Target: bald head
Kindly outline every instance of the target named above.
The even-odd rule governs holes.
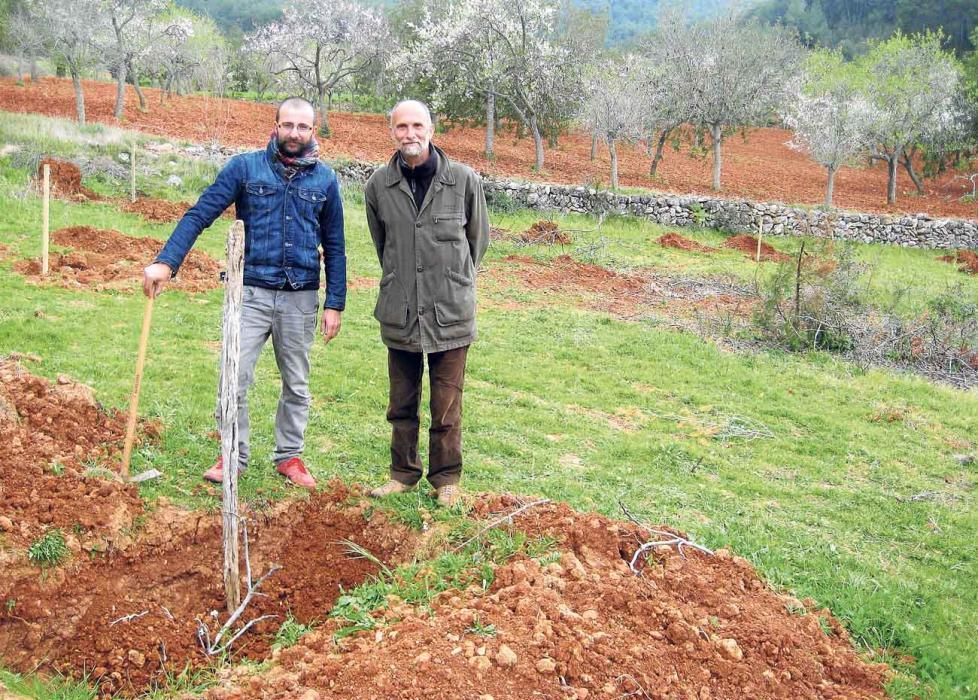
[[[287,98],[280,103],[276,111],[276,122],[282,121],[281,116],[284,109],[291,113],[300,112],[311,114],[314,119],[315,115],[315,109],[311,103],[303,97],[293,96]]]
[[[390,114],[390,133],[395,145],[406,163],[411,167],[416,167],[427,160],[430,154],[430,143],[433,132],[432,122],[430,112],[425,104],[416,100],[404,100],[395,105]]]

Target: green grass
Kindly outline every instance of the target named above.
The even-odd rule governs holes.
[[[620,321],[599,313],[527,302],[519,306],[485,303],[480,314],[480,339],[469,354],[465,416],[465,488],[545,496],[616,517],[620,498],[642,520],[678,527],[709,548],[728,546],[754,563],[771,585],[817,601],[841,618],[861,649],[915,658],[889,686],[893,697],[974,698],[978,693],[978,604],[975,488],[978,468],[955,462],[956,453],[975,453],[978,395],[881,370],[863,371],[825,354],[729,353],[691,334]],[[94,386],[103,405],[126,409],[145,299],[139,295],[31,285],[10,270],[13,260],[37,256],[38,198],[25,192],[26,174],[0,158],[0,243],[9,249],[0,266],[0,355],[16,351],[40,355],[29,371],[51,378],[63,373]],[[160,443],[137,450],[131,470],[158,468],[165,476],[139,486],[146,500],[164,496],[188,507],[216,509],[218,500],[198,489],[201,474],[219,452],[211,433],[222,299],[217,291],[199,296],[169,291],[157,301],[142,388],[141,416],[160,419],[166,428]],[[351,289],[341,334],[330,346],[315,345],[312,360],[313,400],[305,454],[315,477],[377,483],[387,477],[389,427],[384,418],[387,394],[386,357],[372,313],[375,289]],[[560,217],[563,227],[582,230],[568,249],[517,248],[511,243],[494,243],[484,264],[489,268],[512,252],[544,258],[566,252],[584,261],[625,269],[647,268],[675,276],[715,275],[746,283],[754,279],[755,265],[735,251],[709,256],[662,249],[654,241],[664,228],[619,217],[608,218],[598,230],[588,217]],[[443,556],[349,591],[334,612],[361,626],[394,588],[418,601],[445,582],[469,585],[491,568],[483,551],[527,551],[536,544],[492,540],[467,553]],[[913,295],[902,307],[908,313],[959,280],[966,294],[978,295],[978,282],[933,259],[938,252],[856,245],[882,291],[913,285]],[[270,350],[261,359],[251,397],[253,464],[240,481],[242,499],[285,497],[288,491],[270,467],[278,379]],[[152,225],[103,205],[52,204],[52,228],[80,223],[163,240],[173,226]],[[366,230],[360,192],[346,188],[349,277],[378,277],[377,262]],[[428,494],[414,493],[391,499],[400,517],[418,527],[446,522]],[[523,231],[540,212],[494,215],[494,225]],[[220,223],[198,241],[198,248],[221,257],[225,224]],[[720,245],[721,232],[681,231],[703,243]],[[484,301],[512,299],[519,290],[485,289]],[[765,239],[790,254],[800,244],[797,239]]]
[[[28,560],[33,564],[41,568],[48,568],[55,567],[63,563],[67,559],[69,554],[64,535],[60,529],[49,529],[42,536],[30,544],[27,551]]]

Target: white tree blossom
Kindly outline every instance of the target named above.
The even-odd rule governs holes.
[[[149,30],[157,36],[144,55],[141,64],[145,72],[155,77],[162,89],[160,99],[174,91],[201,90],[213,94],[223,93],[227,72],[228,54],[224,40],[212,19],[197,14],[186,8],[172,7],[153,21],[161,29],[151,26]]]
[[[279,60],[281,66],[274,71],[285,78],[299,92],[313,97],[320,113],[321,133],[328,135],[328,105],[335,90],[345,81],[362,74],[383,61],[389,51],[393,50],[393,40],[384,18],[379,12],[349,0],[292,0],[284,7],[282,19],[259,30],[249,40],[249,50],[267,54]]]
[[[608,144],[611,163],[611,185],[614,190],[619,187],[617,142],[634,142],[646,134],[648,107],[647,98],[640,61],[636,56],[628,56],[621,60],[608,61],[592,71],[587,80],[584,96],[584,101],[579,113],[579,119],[582,125]]]
[[[81,82],[82,75],[96,60],[95,44],[99,33],[105,29],[107,21],[102,0],[27,0],[27,10],[30,17],[32,30],[37,32],[37,38],[50,55],[63,62],[71,76],[74,89],[77,121],[84,125],[86,120],[84,95]]]
[[[662,17],[654,43],[656,55],[663,61],[669,94],[681,96],[692,123],[709,129],[713,143],[713,190],[718,191],[721,185],[722,141],[727,130],[761,123],[775,113],[784,101],[793,78],[800,72],[804,50],[793,33],[782,27],[764,27],[754,21],[741,21],[732,12],[698,24],[690,24],[677,13],[668,11]]]
[[[139,87],[137,66],[140,59],[160,37],[166,28],[153,23],[153,19],[167,8],[167,0],[101,0],[104,15],[108,18],[108,31],[98,34],[95,42],[102,60],[114,75],[117,86],[114,114],[116,119],[122,119],[125,95],[125,84],[128,78],[136,91],[141,109],[146,109],[146,100]]]
[[[871,128],[876,116],[874,108],[862,93],[859,77],[839,53],[819,51],[811,56],[804,76],[797,84],[796,92],[786,103],[782,111],[783,121],[794,133],[788,144],[791,148],[808,153],[813,160],[827,169],[827,181],[824,204],[828,208],[832,208],[835,174],[841,166],[852,163],[861,154],[865,153],[872,143]]]

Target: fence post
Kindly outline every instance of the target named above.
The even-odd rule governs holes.
[[[49,269],[49,243],[50,203],[50,165],[46,162],[43,166],[42,214],[42,249],[41,274],[47,276]]]
[[[136,151],[137,149],[135,140],[131,143],[130,154],[130,202],[136,202]]]
[[[223,499],[222,516],[224,567],[223,573],[228,613],[232,613],[240,604],[238,489],[238,439],[237,422],[238,396],[238,374],[240,347],[240,318],[242,295],[244,240],[244,223],[237,219],[229,230],[226,249],[227,259],[220,379],[220,417],[221,451],[224,465],[223,476]]]

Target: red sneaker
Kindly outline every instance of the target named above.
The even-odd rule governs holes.
[[[285,476],[293,483],[299,486],[315,490],[316,482],[309,472],[301,458],[297,457],[293,457],[279,463],[276,468],[279,473]]]
[[[220,484],[223,482],[223,469],[224,467],[223,456],[219,456],[215,464],[208,470],[204,473],[203,478],[208,481]]]

